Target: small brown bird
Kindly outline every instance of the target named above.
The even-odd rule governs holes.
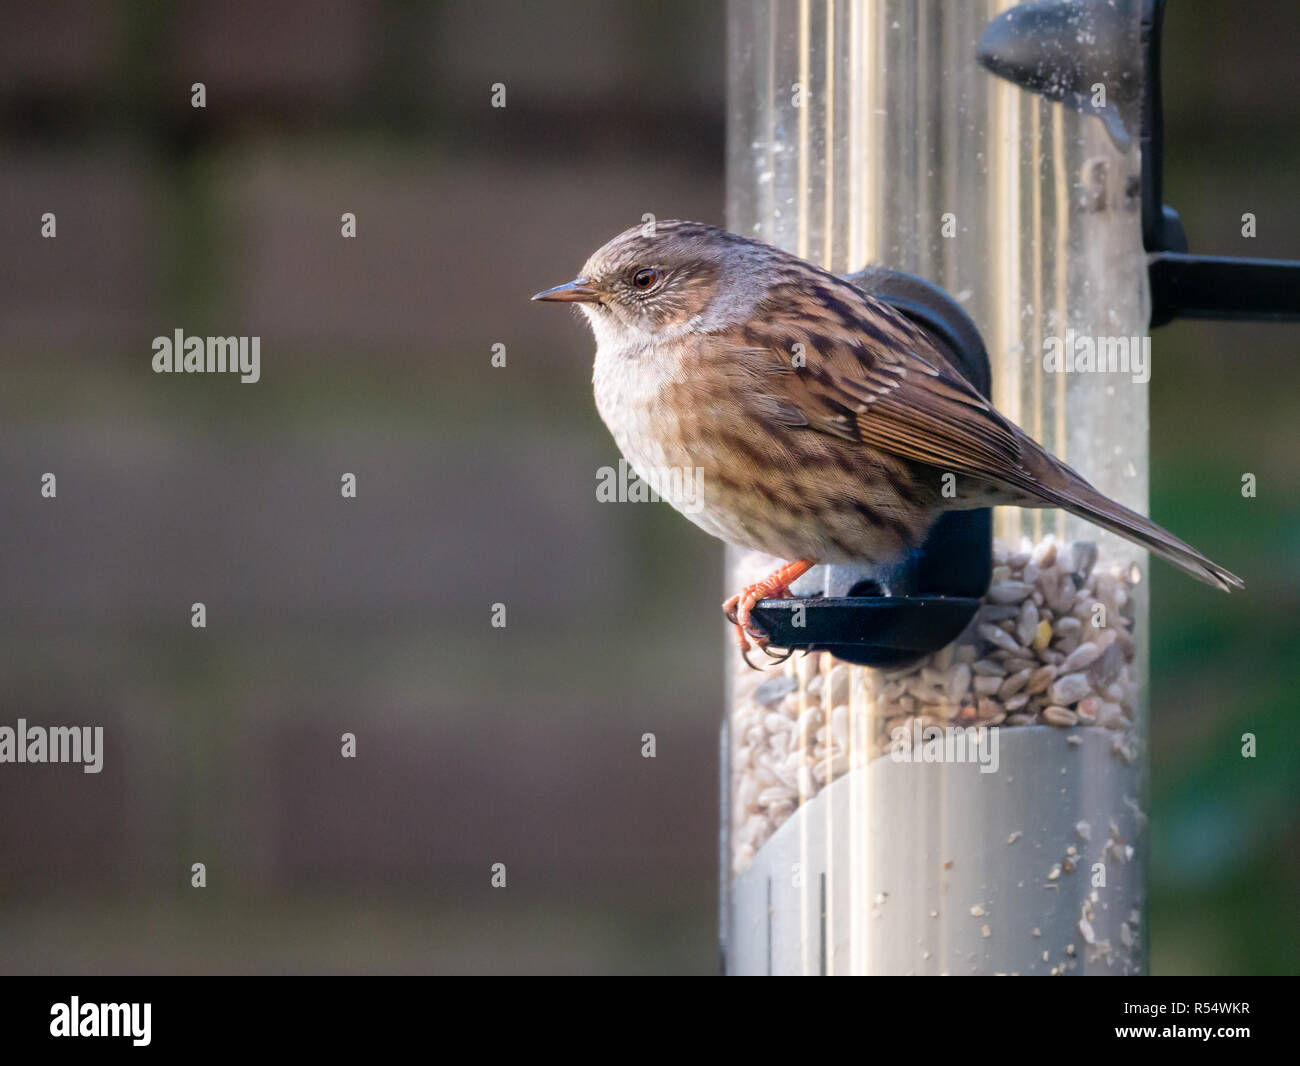
[[[593,382],[598,410],[633,470],[698,525],[724,541],[793,561],[723,604],[744,654],[751,636],[764,651],[768,642],[749,617],[759,599],[785,595],[790,584],[817,563],[890,563],[919,546],[942,511],[1003,505],[1062,508],[1141,545],[1193,576],[1225,591],[1244,582],[1146,518],[1102,495],[993,408],[942,355],[924,332],[892,307],[789,253],[698,222],[662,221],[626,230],[592,255],[576,280],[534,295],[533,300],[573,302],[584,312],[597,340]],[[956,475],[956,498],[943,494],[944,474]],[[681,490],[693,485],[701,488],[697,499]]]

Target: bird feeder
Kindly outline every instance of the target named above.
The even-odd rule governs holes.
[[[786,663],[753,673],[728,641],[728,704],[723,727],[723,956],[730,974],[1139,974],[1145,971],[1147,552],[1062,511],[1003,509],[948,513],[915,557],[890,573],[819,566],[795,583],[792,599],[762,601],[754,614],[777,646],[798,649]],[[732,0],[729,13],[728,226],[735,232],[777,245],[855,281],[913,318],[1001,411],[1114,500],[1147,512],[1149,328],[1179,314],[1293,317],[1298,313],[1295,264],[1214,260],[1189,255],[1175,214],[1160,203],[1158,57],[1161,4],[1136,0],[956,3],[921,0]],[[728,590],[763,578],[784,560],[728,548]]]

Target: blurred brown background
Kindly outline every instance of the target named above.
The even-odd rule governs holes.
[[[105,769],[0,765],[0,968],[7,972],[230,971],[716,972],[717,732],[722,706],[721,548],[663,507],[597,505],[594,472],[618,457],[590,402],[591,339],[579,323],[526,297],[572,276],[591,249],[645,213],[723,221],[724,10],[721,4],[298,2],[141,5],[87,2],[7,5],[0,45],[0,474],[0,720],[105,726]],[[1247,578],[1248,594],[1224,600],[1162,568],[1153,569],[1153,969],[1157,972],[1294,971],[1300,928],[1293,901],[1300,842],[1293,673],[1300,597],[1299,327],[1179,323],[1156,334],[1152,402],[1153,514]],[[1270,0],[1240,13],[1173,4],[1166,23],[1167,201],[1179,208],[1196,251],[1300,257],[1300,89],[1294,86],[1300,13],[1289,0]],[[152,338],[174,331],[262,337],[262,381],[151,373]],[[1241,760],[1239,736],[1258,733],[1260,758]],[[1242,472],[1258,474],[1259,498],[1240,500]],[[342,472],[358,474],[358,499],[339,498]],[[357,734],[359,758],[338,757],[342,732]],[[39,497],[43,472],[58,474],[58,499]],[[188,887],[194,861],[207,863],[208,888]],[[1257,239],[1239,237],[1243,211],[1258,215]],[[207,604],[208,628],[190,628],[193,601]],[[57,214],[58,238],[40,239],[43,212]],[[342,212],[357,214],[357,239],[339,236]],[[488,625],[496,601],[507,603],[508,628]],[[644,732],[656,733],[658,758],[640,758]],[[207,108],[189,106],[194,81],[206,83]],[[489,887],[496,862],[507,864],[508,888]],[[506,85],[507,108],[489,106],[493,83]],[[506,345],[508,367],[491,367],[493,344]]]

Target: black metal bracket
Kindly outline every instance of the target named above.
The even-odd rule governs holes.
[[[1141,133],[1143,242],[1147,252],[1152,308],[1150,325],[1154,328],[1179,317],[1277,321],[1300,320],[1300,261],[1189,255],[1186,234],[1176,211],[1163,203],[1162,183],[1164,134],[1161,92],[1161,48],[1165,0],[1142,0],[1141,26],[1145,79]]]
[[[1102,121],[1118,151],[1129,151],[1133,118],[1124,115],[1140,105],[1141,199],[1143,245],[1148,255],[1152,329],[1180,317],[1275,321],[1300,320],[1300,261],[1197,255],[1189,253],[1187,239],[1177,212],[1163,203],[1162,182],[1164,140],[1160,74],[1164,0],[1032,0],[1001,13],[985,28],[976,47],[976,60],[995,75]],[[1132,69],[1132,51],[1123,38],[1132,31],[1135,5],[1139,5],[1141,70]],[[1110,97],[1104,107],[1094,106],[1090,88],[1099,83],[1106,86]]]
[[[754,618],[776,647],[830,652],[843,661],[878,667],[899,666],[949,645],[967,626],[977,613],[992,573],[992,521],[989,509],[947,512],[937,522],[919,551],[891,570],[836,566],[815,568],[791,589],[797,598],[762,600],[753,611]],[[944,356],[985,396],[990,395],[991,377],[988,356],[977,328],[955,300],[938,287],[911,274],[872,267],[845,279],[900,311],[928,333]]]

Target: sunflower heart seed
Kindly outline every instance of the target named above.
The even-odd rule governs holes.
[[[847,749],[849,728],[848,724],[849,712],[849,707],[843,704],[834,707],[831,713],[831,732],[837,744]]]
[[[996,626],[985,623],[978,627],[978,634],[996,646],[1013,653],[1020,651],[1019,646],[1010,635]]]
[[[1032,601],[1026,600],[1022,605],[1020,614],[1016,626],[1016,636],[1023,647],[1030,647],[1037,631],[1039,619],[1039,611]]]
[[[955,703],[967,692],[971,682],[971,668],[964,664],[959,664],[951,669],[947,679],[946,691],[950,700]]]
[[[764,724],[770,733],[774,733],[782,731],[787,731],[793,728],[793,724],[790,719],[783,715],[775,713],[769,713],[764,720]]]
[[[846,664],[838,663],[829,673],[829,685],[832,705],[847,703],[849,698],[850,670]]]
[[[1086,643],[1080,645],[1067,655],[1065,662],[1061,665],[1061,673],[1068,674],[1081,671],[1092,665],[1101,656],[1101,651],[1095,643]]]
[[[815,778],[810,767],[802,764],[797,771],[796,779],[799,786],[798,790],[800,795],[810,797],[815,795],[820,790],[820,783]]]
[[[1033,590],[1033,586],[1021,581],[1011,580],[1005,580],[990,588],[987,595],[990,600],[997,604],[1016,604],[1026,599]]]
[[[773,703],[790,693],[796,688],[797,682],[793,677],[776,677],[762,682],[754,689],[753,698],[758,704],[765,705]]]
[[[795,724],[794,731],[797,736],[813,736],[821,725],[823,712],[820,704],[811,704],[799,716]]]
[[[1056,676],[1057,668],[1049,664],[1038,668],[1031,675],[1026,686],[1026,691],[1031,694],[1039,694],[1046,691]]]
[[[1057,637],[1078,636],[1082,628],[1082,623],[1079,619],[1072,616],[1068,616],[1059,619],[1056,624],[1055,629]]]
[[[1112,683],[1118,675],[1123,662],[1123,652],[1118,642],[1112,642],[1096,662],[1090,672],[1095,679],[1098,687],[1104,689]]]
[[[1118,702],[1102,701],[1097,709],[1097,724],[1107,728],[1117,729],[1122,728],[1126,725],[1126,720],[1123,714],[1122,706]]]
[[[1065,575],[1055,584],[1055,588],[1049,587],[1045,594],[1049,605],[1059,614],[1068,613],[1074,603],[1076,587],[1073,581],[1069,575]]]
[[[1077,717],[1074,712],[1064,707],[1054,705],[1046,707],[1042,713],[1043,718],[1051,724],[1063,727],[1069,727],[1077,724]]]
[[[758,802],[761,807],[770,807],[777,804],[794,802],[797,798],[797,791],[780,786],[772,786],[762,790],[758,797]]]
[[[1091,685],[1086,675],[1082,673],[1073,673],[1062,676],[1051,686],[1050,699],[1053,704],[1064,705],[1075,703],[1086,696],[1091,692]]]
[[[1028,682],[1033,671],[1029,669],[1023,669],[1006,678],[998,690],[998,698],[1005,701],[1020,692]]]

